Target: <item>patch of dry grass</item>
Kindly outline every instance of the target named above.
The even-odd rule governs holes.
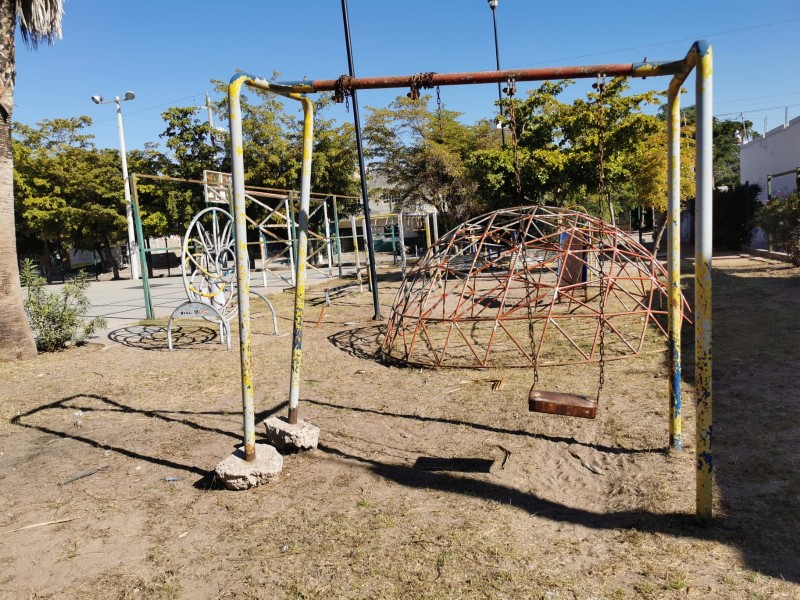
[[[369,293],[337,297],[316,328],[317,308],[309,308],[305,333],[301,417],[322,426],[319,450],[287,457],[278,482],[240,494],[218,490],[206,473],[239,442],[241,426],[237,355],[212,342],[189,344],[174,352],[117,345],[106,349],[92,345],[0,368],[6,399],[0,405],[0,532],[38,521],[75,516],[69,523],[0,538],[0,597],[105,598],[749,598],[798,597],[800,589],[794,542],[800,530],[796,403],[800,272],[746,259],[722,261],[715,273],[715,435],[717,520],[709,530],[694,525],[692,373],[686,362],[684,453],[666,454],[666,369],[663,355],[609,363],[599,420],[586,421],[528,414],[526,400],[532,374],[524,370],[419,370],[381,363],[378,350],[383,325],[371,323]],[[289,336],[269,336],[266,313],[257,318],[254,357],[257,409],[262,415],[281,410],[288,392]],[[542,387],[591,394],[598,384],[596,367],[542,370]],[[421,470],[418,459],[493,461],[489,472]],[[290,329],[291,294],[273,296],[283,334]],[[106,471],[62,487],[56,482],[107,463]],[[382,308],[387,315],[397,282],[382,283]]]

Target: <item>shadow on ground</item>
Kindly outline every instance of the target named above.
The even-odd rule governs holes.
[[[376,324],[340,331],[329,336],[328,341],[335,347],[357,358],[394,366],[408,366],[391,359],[382,352],[381,345],[386,333],[386,323],[377,323]]]
[[[141,325],[134,325],[114,330],[108,333],[108,339],[112,341],[129,347],[147,350],[168,350],[167,326]],[[219,337],[218,331],[210,327],[199,325],[175,325],[172,331],[173,349],[179,349],[211,342],[218,341]]]
[[[605,530],[621,528],[717,542],[739,549],[748,567],[775,578],[800,583],[800,562],[796,558],[796,541],[800,536],[800,459],[796,453],[800,430],[797,397],[800,381],[796,343],[800,336],[800,282],[763,276],[740,276],[718,270],[714,272],[715,295],[714,338],[715,466],[722,507],[710,528],[697,527],[693,515],[682,513],[657,513],[642,510],[601,513],[560,504],[481,476],[437,470],[418,469],[408,465],[375,460],[372,454],[334,446],[336,435],[330,435],[319,448],[322,452],[360,465],[383,478],[412,489],[432,490],[510,504],[539,518]],[[137,409],[98,394],[74,395],[38,407],[12,418],[14,425],[108,449],[130,457],[199,475],[196,487],[214,487],[207,470],[117,443],[109,446],[75,428],[46,426],[34,417],[48,410],[117,411],[149,417],[149,428],[161,423],[178,423],[195,430],[226,436],[238,446],[241,433],[200,422],[204,418],[239,415],[239,411],[165,411]],[[435,420],[457,428],[467,427],[541,439],[550,443],[579,442],[523,430],[505,430],[478,423],[389,412],[305,399],[309,403],[340,413],[365,413],[393,424],[399,419]],[[329,338],[333,344],[360,357],[375,360],[375,349],[384,325],[378,324],[339,333]],[[614,453],[659,452],[655,450],[594,446],[599,451]],[[256,416],[258,422],[282,409],[282,403]]]

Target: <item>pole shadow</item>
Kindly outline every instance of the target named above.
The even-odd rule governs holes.
[[[628,448],[581,441],[573,437],[556,436],[528,431],[523,429],[508,429],[480,423],[440,417],[434,417],[405,413],[397,413],[375,409],[337,404],[320,400],[304,399],[305,403],[312,404],[329,408],[376,415],[384,417],[406,419],[422,422],[434,422],[448,425],[461,426],[482,431],[530,438],[555,443],[562,442],[587,447],[605,453],[617,455],[660,454],[665,454],[669,451],[667,447],[651,448]]]

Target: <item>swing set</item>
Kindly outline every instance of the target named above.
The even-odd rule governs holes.
[[[712,386],[711,328],[712,200],[712,52],[709,44],[698,40],[682,59],[667,61],[470,72],[442,74],[435,73],[365,78],[342,76],[337,79],[275,82],[245,73],[235,74],[228,85],[229,115],[232,164],[233,209],[239,318],[245,461],[255,461],[255,432],[253,394],[251,328],[246,226],[241,97],[243,85],[274,93],[301,103],[304,114],[301,187],[297,243],[296,277],[288,418],[290,424],[297,423],[305,297],[314,113],[314,105],[307,95],[320,92],[334,92],[335,100],[342,101],[356,90],[399,88],[410,89],[410,97],[418,97],[420,90],[442,86],[625,76],[642,78],[671,75],[668,91],[668,167],[667,262],[669,386],[670,396],[669,439],[672,450],[681,449],[681,345],[680,330],[682,318],[680,284],[680,89],[694,69],[696,77],[696,100],[695,307],[696,497],[696,516],[706,524],[712,519]],[[534,384],[529,397],[529,408],[543,412],[591,417],[597,403],[595,398],[537,389],[538,369],[536,348],[532,348]],[[600,383],[598,393],[602,389],[604,352],[603,334],[607,321],[603,304],[609,287],[599,253],[597,273],[601,307],[599,335]],[[601,240],[608,233],[601,218],[598,234]],[[527,271],[528,252],[521,252],[523,266]],[[577,414],[582,404],[586,405],[586,414]]]

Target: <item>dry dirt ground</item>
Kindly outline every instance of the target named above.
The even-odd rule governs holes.
[[[379,360],[377,343],[385,325],[371,321],[371,298],[367,292],[336,297],[317,329],[320,295],[311,293],[305,333],[301,417],[322,427],[319,450],[287,457],[278,481],[244,493],[221,490],[209,473],[238,444],[241,428],[238,354],[214,342],[214,330],[194,321],[184,325],[177,352],[168,353],[160,325],[126,329],[111,346],[92,344],[18,364],[0,365],[0,598],[543,598],[552,599],[685,598],[800,598],[800,481],[798,393],[800,386],[800,270],[783,264],[732,256],[715,260],[715,520],[708,529],[695,525],[691,351],[685,355],[685,452],[672,456],[667,453],[667,372],[662,355],[608,364],[600,418],[594,422],[527,413],[530,370],[419,370],[387,365]],[[257,317],[254,356],[258,417],[283,411],[288,388],[289,336],[272,337],[265,314]],[[597,381],[597,367],[541,370],[542,388],[591,393]],[[290,331],[291,295],[274,296],[283,335]],[[389,272],[381,283],[383,313],[388,313],[398,282]],[[488,379],[503,379],[504,385],[494,392]],[[691,349],[691,327],[685,328],[686,349]]]

